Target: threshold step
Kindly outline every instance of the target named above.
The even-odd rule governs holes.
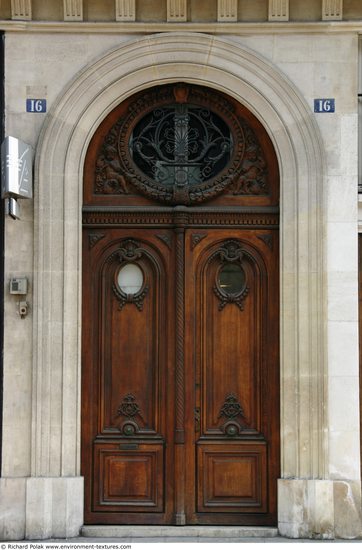
[[[170,537],[174,538],[178,537],[209,538],[273,538],[278,536],[278,530],[276,527],[234,526],[143,526],[139,525],[125,526],[86,525],[82,527],[81,534],[83,537],[104,538],[149,538]]]

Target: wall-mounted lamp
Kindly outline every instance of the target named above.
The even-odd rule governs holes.
[[[21,198],[32,198],[32,147],[28,144],[12,136],[7,136],[4,140],[1,146],[1,197],[7,199],[7,208],[6,212],[14,219],[20,219],[20,209],[16,199]]]

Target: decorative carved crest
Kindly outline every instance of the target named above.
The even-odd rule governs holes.
[[[238,399],[233,393],[229,393],[226,397],[224,402],[220,410],[218,418],[226,417],[227,419],[235,418],[240,415],[240,416],[244,416],[244,412]]]
[[[94,194],[120,195],[132,193],[136,190],[152,199],[169,204],[195,204],[204,202],[222,193],[228,188],[233,195],[268,195],[267,168],[262,149],[254,132],[242,117],[236,114],[232,103],[215,91],[183,83],[150,89],[136,96],[128,108],[128,112],[121,117],[108,132],[99,151],[96,161]]]
[[[118,408],[117,412],[119,416],[125,416],[129,418],[132,418],[138,415],[142,419],[141,410],[138,404],[134,395],[128,392],[123,398]]]
[[[245,418],[243,409],[238,399],[235,394],[231,393],[225,397],[225,400],[220,410],[218,418],[226,418],[225,423],[220,426],[225,435],[229,436],[235,436],[240,434],[244,427],[240,420],[236,420],[238,417]]]
[[[124,261],[129,261],[127,262],[135,261],[141,258],[144,252],[137,242],[132,239],[127,240],[122,242],[120,248],[115,251],[108,259],[108,261],[112,261],[116,258],[118,258],[121,264]]]
[[[131,436],[138,432],[140,428],[135,418],[137,416],[143,421],[141,410],[134,395],[128,392],[123,398],[118,408],[117,413],[118,416],[122,416],[128,418],[120,426],[120,430],[127,436]]]

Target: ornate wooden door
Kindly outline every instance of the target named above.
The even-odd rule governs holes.
[[[84,193],[83,288],[82,471],[85,478],[85,519],[87,523],[273,525],[276,521],[276,484],[279,473],[278,243],[278,172],[274,152],[267,134],[251,114],[231,99],[202,88],[182,84],[154,89],[123,102],[100,126],[89,148],[86,161]]]

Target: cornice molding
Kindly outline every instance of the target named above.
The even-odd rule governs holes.
[[[173,32],[171,31],[216,34],[237,34],[241,35],[254,34],[308,34],[323,33],[330,34],[347,33],[362,34],[362,21],[325,21],[305,23],[297,22],[267,22],[255,23],[235,22],[193,23],[189,22],[175,23],[159,22],[155,23],[131,22],[69,22],[59,21],[55,22],[43,21],[28,21],[0,20],[0,31],[9,32],[40,33],[89,33],[93,34],[106,33],[116,33],[135,34]]]

